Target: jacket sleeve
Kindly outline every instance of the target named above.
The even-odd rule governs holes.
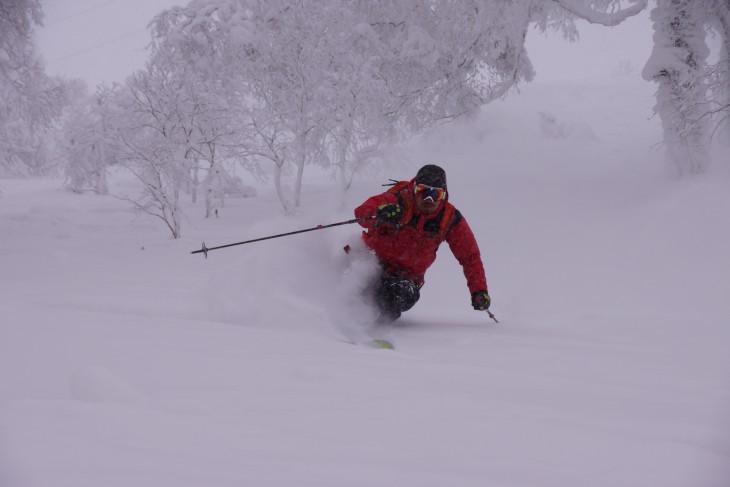
[[[377,208],[381,205],[386,204],[397,204],[397,199],[394,193],[382,193],[368,199],[361,205],[354,210],[355,218],[363,218],[375,216],[377,212]],[[371,228],[375,226],[376,220],[373,219],[360,222],[359,223],[362,227]]]
[[[478,291],[488,291],[484,268],[477,242],[466,220],[457,212],[459,220],[453,228],[447,233],[446,240],[452,252],[462,267],[465,275],[470,293]]]

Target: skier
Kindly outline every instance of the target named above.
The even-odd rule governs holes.
[[[354,211],[356,218],[374,217],[359,223],[366,228],[362,236],[365,243],[375,254],[381,263],[382,271],[372,290],[372,295],[379,312],[378,322],[382,324],[397,320],[404,311],[411,309],[419,299],[425,273],[435,260],[438,247],[445,240],[463,269],[471,296],[471,303],[475,310],[486,311],[491,303],[479,249],[471,229],[462,215],[448,200],[448,196],[445,171],[437,165],[424,165],[413,180],[397,183],[387,192],[371,197]]]

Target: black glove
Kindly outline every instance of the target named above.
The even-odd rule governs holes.
[[[491,299],[487,292],[488,291],[477,291],[472,294],[472,305],[475,310],[480,311],[485,311],[489,308],[491,303]]]
[[[402,208],[397,204],[383,204],[378,207],[376,215],[377,216],[376,227],[378,227],[386,223],[396,227],[399,225],[402,214]]]

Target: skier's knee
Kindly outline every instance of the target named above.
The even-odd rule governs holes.
[[[377,294],[377,300],[380,307],[394,317],[394,319],[398,318],[402,312],[406,311],[412,308],[420,298],[420,292],[417,284],[410,280],[389,276],[383,278]]]

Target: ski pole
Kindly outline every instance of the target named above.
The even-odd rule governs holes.
[[[318,225],[315,227],[264,237],[214,247],[208,248],[203,241],[202,247],[200,250],[192,251],[190,254],[203,253],[207,259],[208,252],[214,250],[240,245],[266,240],[303,233],[343,225],[357,223],[377,218],[377,216],[372,216],[368,217],[360,218],[324,225]]]
[[[499,322],[496,318],[494,314],[492,314],[488,309],[486,310],[485,310],[488,314],[491,319],[493,319],[496,323],[500,323]]]

